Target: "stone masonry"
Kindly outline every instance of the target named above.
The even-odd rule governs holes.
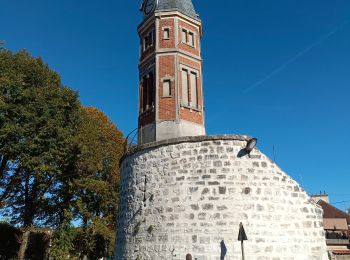
[[[192,254],[194,260],[226,260],[241,259],[240,243],[237,239],[240,221],[244,225],[248,238],[245,244],[246,259],[273,260],[327,260],[322,218],[322,211],[310,198],[301,187],[275,164],[257,149],[254,149],[250,155],[242,153],[250,137],[244,136],[203,136],[199,137],[186,137],[143,145],[126,155],[121,162],[121,201],[117,225],[117,242],[115,252],[115,260],[139,260],[143,259],[156,260],[184,260],[187,253]]]

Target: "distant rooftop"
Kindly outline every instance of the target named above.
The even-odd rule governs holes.
[[[322,200],[319,200],[317,204],[321,206],[324,211],[324,218],[336,219],[339,218],[345,218],[347,221],[348,225],[350,225],[350,215],[349,215],[333,206],[326,202]]]
[[[320,200],[322,200],[328,203],[329,203],[329,196],[325,193],[322,194],[322,193],[319,194],[317,194],[311,195],[311,197],[314,201],[315,202],[317,203]]]

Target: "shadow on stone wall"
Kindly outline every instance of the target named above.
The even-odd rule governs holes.
[[[221,252],[220,260],[224,260],[225,256],[226,256],[227,250],[224,240],[223,240],[220,242]]]
[[[243,156],[249,155],[249,152],[245,149],[241,149],[238,154],[237,157],[240,158],[245,157]]]

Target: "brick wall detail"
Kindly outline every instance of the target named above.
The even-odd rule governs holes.
[[[192,25],[189,23],[179,19],[178,21],[179,27],[178,33],[179,45],[179,49],[185,51],[194,55],[198,56],[200,55],[200,51],[199,49],[200,47],[199,42],[200,38],[199,29],[197,26]],[[195,36],[195,46],[193,47],[186,44],[182,42],[182,29],[185,29],[194,32]]]
[[[159,47],[162,48],[175,48],[175,33],[174,29],[175,27],[174,22],[175,24],[174,18],[169,18],[167,19],[160,19],[159,24],[159,33],[158,37],[159,41]],[[164,34],[163,30],[164,28],[168,28],[170,33],[169,38],[170,39],[164,39]]]
[[[159,59],[159,84],[158,82],[159,87],[158,91],[159,95],[159,120],[176,120],[176,108],[175,93],[176,89],[175,84],[175,65],[174,67],[175,59],[175,55],[169,55],[167,56],[160,56]],[[170,80],[171,86],[171,97],[163,97],[163,80]]]
[[[143,40],[145,36],[149,34],[149,32],[153,30],[155,32],[155,27],[156,26],[152,25],[150,26],[140,34],[140,47],[141,53],[140,62],[148,56],[154,53],[155,49],[156,42],[157,38],[155,33],[154,33],[154,37],[153,46],[149,48],[145,51],[143,51]]]

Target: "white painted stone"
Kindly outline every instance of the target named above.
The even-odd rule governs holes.
[[[205,135],[205,129],[203,125],[194,123],[184,120],[177,121],[162,121],[150,124],[141,128],[139,131],[138,144],[144,144],[154,142],[154,140],[160,141],[165,140],[172,138],[177,138],[185,136],[196,136]]]
[[[194,260],[230,260],[241,259],[241,247],[237,239],[240,221],[244,224],[248,239],[245,243],[246,260],[271,260],[326,260],[327,258],[322,219],[322,211],[309,197],[296,182],[287,175],[275,164],[256,148],[250,155],[238,156],[245,146],[247,137],[218,140],[211,140],[210,136],[201,139],[161,145],[137,151],[123,159],[121,166],[121,201],[117,225],[117,242],[115,250],[115,259],[122,260],[148,259],[153,260],[163,259],[184,260],[187,253],[192,254]],[[221,259],[221,244],[222,240],[227,249],[226,257]]]

